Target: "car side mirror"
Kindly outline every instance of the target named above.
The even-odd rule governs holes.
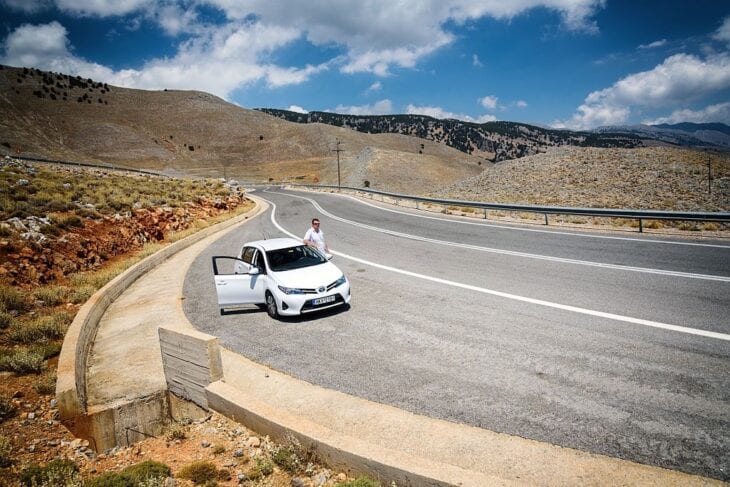
[[[260,274],[260,270],[259,268],[255,266],[251,266],[251,267],[248,272],[249,275],[256,275]]]

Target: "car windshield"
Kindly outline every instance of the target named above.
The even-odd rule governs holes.
[[[328,261],[316,249],[302,245],[299,246],[269,251],[266,252],[268,262],[272,271],[284,271],[302,268],[321,264]]]

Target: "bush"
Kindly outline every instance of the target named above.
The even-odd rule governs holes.
[[[8,339],[13,342],[21,344],[44,343],[56,339],[62,338],[67,330],[70,318],[68,314],[64,312],[59,312],[52,315],[43,316],[26,323],[15,323],[7,332]]]
[[[54,371],[48,371],[42,376],[36,384],[34,384],[34,388],[38,394],[45,395],[50,395],[55,393],[56,385],[56,375]]]
[[[70,297],[70,301],[75,304],[80,304],[84,303],[96,292],[97,288],[91,285],[83,285],[75,288]]]
[[[177,423],[172,423],[166,427],[165,438],[169,441],[178,440],[182,440],[186,439],[186,435],[185,428],[181,425]]]
[[[273,472],[273,463],[269,459],[260,457],[256,459],[256,463],[249,475],[250,479],[258,479],[265,476],[271,475]]]
[[[190,480],[197,485],[205,484],[211,482],[215,482],[218,477],[218,471],[216,467],[213,463],[206,461],[198,461],[185,466],[179,471],[178,476],[180,478]]]
[[[31,306],[30,302],[24,294],[15,287],[4,284],[0,284],[0,309],[4,309],[6,311],[11,311],[24,312],[29,310]]]
[[[76,486],[80,487],[82,484],[80,479],[78,466],[72,460],[53,460],[43,467],[33,464],[23,469],[20,475],[20,481],[21,485],[29,487],[46,486],[62,486],[69,487]]]
[[[70,289],[64,286],[52,285],[54,286],[43,286],[34,290],[33,294],[36,299],[42,301],[45,306],[56,306],[66,302]]]
[[[122,475],[132,481],[134,486],[150,479],[165,479],[171,475],[171,469],[166,465],[162,463],[148,460],[131,466],[126,468],[122,471]]]
[[[4,397],[0,396],[0,423],[15,416],[17,412],[17,410],[10,400]]]
[[[336,487],[381,487],[381,484],[375,480],[365,476],[361,476],[354,480],[348,482],[336,484]]]
[[[121,474],[116,472],[108,472],[96,477],[88,480],[84,483],[84,487],[135,487],[135,484]]]
[[[13,316],[9,313],[5,311],[0,311],[0,330],[8,328],[13,322]]]
[[[272,454],[272,459],[274,463],[289,473],[295,473],[301,469],[301,463],[297,455],[291,450],[285,447],[281,447],[274,450]]]
[[[0,468],[6,468],[12,465],[12,459],[10,455],[12,451],[12,446],[10,440],[5,435],[0,434]]]
[[[41,373],[45,367],[43,355],[37,352],[31,351],[24,349],[21,349],[10,352],[4,351],[0,353],[0,371],[11,371],[20,374]]]

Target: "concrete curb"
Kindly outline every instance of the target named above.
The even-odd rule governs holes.
[[[87,359],[95,337],[99,322],[104,313],[114,300],[118,298],[134,281],[171,256],[210,235],[246,220],[261,209],[258,203],[253,209],[243,214],[199,231],[164,248],[134,265],[116,277],[95,293],[80,309],[65,335],[58,363],[56,393],[62,421],[74,431],[73,426],[78,418],[84,416],[87,412],[86,379]]]

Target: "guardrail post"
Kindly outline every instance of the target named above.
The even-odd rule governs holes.
[[[545,224],[547,227],[548,223],[548,215],[546,212],[544,215]]]
[[[415,204],[416,204],[416,208],[417,210],[420,209],[419,205],[419,201],[416,201]]]
[[[640,217],[639,220],[639,233],[643,233],[643,221]]]
[[[488,211],[485,207],[484,209],[484,218],[485,220],[489,219],[487,217],[487,211]]]

